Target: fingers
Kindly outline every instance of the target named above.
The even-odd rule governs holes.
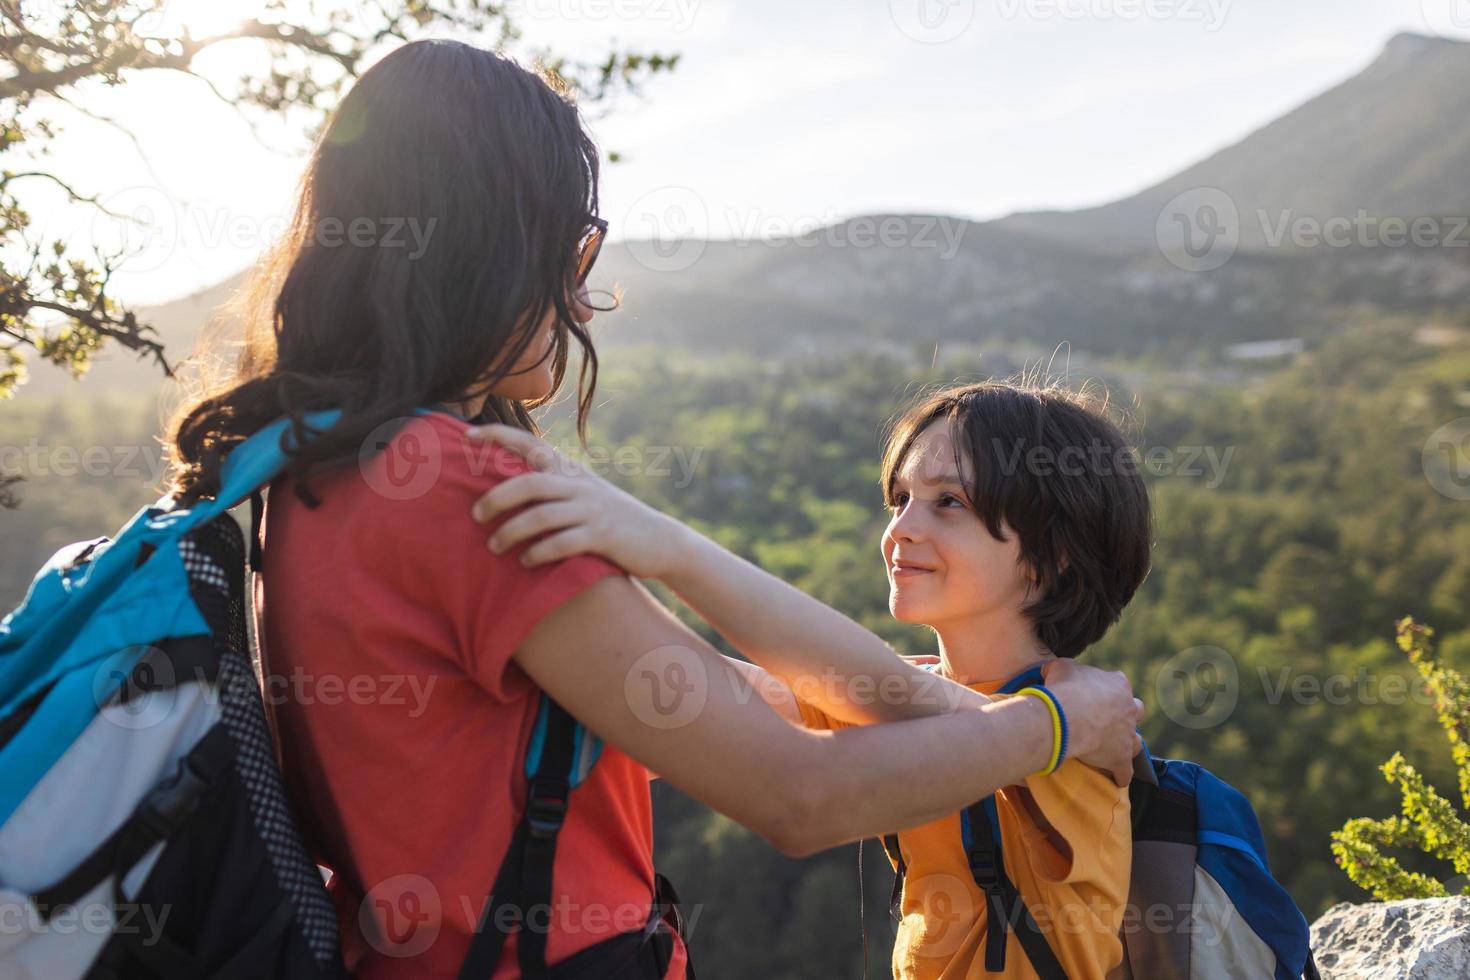
[[[528,540],[551,531],[558,531],[585,522],[587,515],[585,507],[573,501],[559,501],[532,508],[510,518],[489,538],[488,545],[492,552],[498,554],[508,551]]]
[[[591,551],[592,539],[590,533],[585,526],[579,525],[553,535],[529,547],[522,556],[521,563],[527,567],[533,567]]]
[[[472,506],[472,518],[482,524],[491,521],[499,514],[529,503],[568,499],[574,495],[575,485],[570,479],[558,475],[542,473],[529,473],[508,478],[480,496]]]
[[[482,441],[492,442],[513,451],[536,470],[551,470],[557,450],[551,445],[532,433],[518,427],[495,423],[468,428],[466,436]]]
[[[1141,735],[1135,730],[1127,741],[1127,758],[1115,763],[1112,767],[1112,773],[1116,784],[1119,788],[1128,786],[1135,774],[1133,761],[1143,750],[1143,741]]]

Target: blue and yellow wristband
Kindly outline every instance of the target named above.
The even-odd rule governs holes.
[[[1044,775],[1054,773],[1066,758],[1068,735],[1068,728],[1065,714],[1056,695],[1043,685],[1036,685],[1021,689],[1017,694],[1037,697],[1047,708],[1052,720],[1053,734],[1053,748],[1047,764],[1038,774]]]

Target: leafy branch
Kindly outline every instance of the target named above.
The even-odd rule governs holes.
[[[1336,861],[1350,879],[1381,900],[1440,897],[1451,894],[1445,885],[1423,874],[1406,871],[1396,859],[1381,852],[1384,847],[1415,849],[1450,863],[1458,875],[1470,875],[1470,828],[1451,802],[1440,796],[1398,752],[1379,768],[1389,782],[1398,784],[1402,797],[1401,816],[1381,819],[1355,818],[1332,835],[1332,848]],[[1470,683],[1460,673],[1436,662],[1429,642],[1434,631],[1406,617],[1397,624],[1397,643],[1423,677],[1434,698],[1435,709],[1450,745],[1458,774],[1461,798],[1470,810],[1470,712]],[[1470,885],[1460,891],[1470,893]]]

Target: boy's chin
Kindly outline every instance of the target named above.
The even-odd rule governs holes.
[[[910,625],[926,625],[931,618],[921,604],[905,600],[901,598],[891,597],[889,607],[892,618],[899,622]]]

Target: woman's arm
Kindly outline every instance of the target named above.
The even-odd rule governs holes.
[[[538,684],[590,729],[688,794],[756,831],[788,855],[799,856],[859,838],[915,826],[955,811],[1044,767],[1051,747],[1050,720],[1038,699],[1005,699],[921,719],[819,733],[788,724],[736,677],[727,661],[630,578],[611,577],[595,583],[541,620],[518,649],[515,660]],[[1085,717],[1113,719],[1113,725],[1075,724],[1073,736],[1080,752],[1127,759],[1133,743],[1131,690],[1111,676],[1095,670],[1069,693]]]

